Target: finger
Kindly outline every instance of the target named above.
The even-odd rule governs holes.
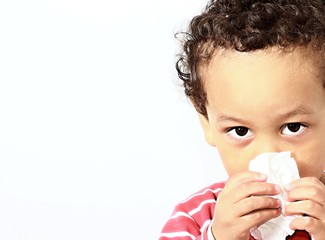
[[[235,212],[237,212],[238,213],[240,217],[244,216],[258,210],[269,209],[277,209],[281,208],[281,203],[278,199],[270,197],[252,196],[241,201],[235,205]]]
[[[250,171],[246,171],[244,172],[238,173],[229,178],[227,182],[227,185],[235,187],[241,185],[242,183],[253,182],[265,182],[267,179],[267,175],[261,173]]]
[[[285,188],[288,201],[292,202],[300,200],[312,200],[323,206],[325,206],[325,187],[323,183],[318,179],[314,177],[307,177],[309,178],[304,178],[294,181],[288,186]]]
[[[300,178],[293,181],[284,189],[288,189],[287,188],[291,189],[295,187],[310,186],[317,186],[321,188],[325,185],[317,178],[315,177],[303,177],[305,178]]]
[[[316,219],[312,217],[306,216],[301,216],[303,217],[299,217],[293,220],[292,221],[289,226],[292,230],[304,230],[306,231],[313,236],[313,239],[320,239],[320,238],[325,236],[325,225],[324,221],[321,221]]]
[[[284,215],[288,216],[293,215],[307,215],[316,219],[321,220],[325,220],[325,208],[316,202],[314,201],[309,200],[305,200],[303,201],[299,201],[287,204],[284,209]]]
[[[250,229],[254,227],[259,226],[272,219],[277,217],[281,215],[281,209],[279,208],[277,209],[266,209],[254,211],[240,218],[242,219],[241,223],[245,229]]]
[[[241,185],[240,188],[234,189],[231,193],[233,197],[233,203],[237,203],[242,200],[249,197],[254,196],[273,196],[279,194],[281,191],[281,187],[277,185],[271,183],[259,182],[249,182]]]
[[[272,194],[272,190],[271,189],[271,193],[269,193],[270,191],[257,188],[257,191],[254,190],[249,188],[254,187],[248,183],[256,182],[257,183],[266,182],[267,178],[267,176],[266,175],[255,172],[251,172],[247,171],[247,172],[238,173],[233,176],[228,180],[226,185],[222,192],[220,193],[219,198],[224,198],[228,199],[228,202],[235,203],[250,195],[254,194],[255,192],[259,193],[259,192]]]

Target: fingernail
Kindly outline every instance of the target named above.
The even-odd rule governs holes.
[[[269,177],[265,174],[259,173],[257,176],[257,178],[263,180],[265,180]]]
[[[282,204],[280,200],[278,199],[277,198],[277,202],[279,206],[280,209],[282,206]]]
[[[281,193],[282,192],[282,188],[278,185],[275,184],[275,189],[277,193]]]
[[[282,214],[282,208],[278,208],[277,210],[277,214],[280,215]]]

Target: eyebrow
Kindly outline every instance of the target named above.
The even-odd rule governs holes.
[[[235,122],[241,122],[245,123],[246,121],[243,119],[236,117],[235,117],[228,115],[218,115],[217,117],[217,121],[220,122],[234,121]]]
[[[314,113],[311,109],[308,109],[304,107],[299,107],[287,113],[286,113],[279,115],[283,118],[288,118],[298,115],[310,115]]]
[[[286,113],[280,114],[279,113],[279,118],[285,119],[299,115],[310,115],[314,113],[313,111],[304,107],[298,107]],[[223,122],[232,121],[236,122],[247,123],[247,121],[243,119],[238,117],[232,116],[225,114],[221,114],[217,116],[216,120],[219,122]]]

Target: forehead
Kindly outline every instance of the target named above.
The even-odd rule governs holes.
[[[294,66],[302,65],[304,70],[308,68],[316,74],[319,79],[323,80],[325,73],[325,48],[314,47],[310,43],[310,45],[300,47],[296,47],[291,49],[280,49],[276,47],[249,52],[241,52],[234,50],[221,49],[217,49],[214,53],[211,58],[206,61],[201,63],[199,67],[201,79],[204,83],[208,76],[213,70],[222,70],[228,67],[226,63],[237,62],[234,64],[246,64],[248,70],[254,68],[249,64],[256,64],[261,63],[272,64],[272,59],[279,63],[284,62],[290,62],[294,63]],[[289,66],[293,66],[292,64],[289,64]]]
[[[217,50],[208,62],[201,64],[200,68],[201,78],[204,84],[204,85],[215,84],[219,82],[226,82],[227,75],[234,75],[230,77],[241,79],[252,75],[256,78],[260,77],[260,81],[269,76],[275,77],[280,80],[284,77],[293,79],[302,74],[305,75],[312,76],[316,80],[323,80],[323,71],[325,67],[324,60],[324,54],[318,54],[307,48],[296,48],[295,50],[287,51],[280,50],[277,48],[272,48],[265,50],[260,50],[252,52],[240,52],[232,50]],[[245,84],[250,84],[250,81],[243,79]]]
[[[261,112],[262,110],[273,111],[276,109],[280,111],[286,111],[284,106],[295,105],[313,105],[316,99],[315,96],[323,98],[325,94],[321,83],[322,75],[320,66],[313,55],[300,50],[296,50],[288,52],[279,51],[275,49],[266,50],[247,53],[232,51],[222,51],[218,52],[214,55],[209,63],[202,67],[202,76],[207,96],[208,103],[206,107],[216,109],[231,109],[237,112],[243,111],[252,113],[255,110]]]

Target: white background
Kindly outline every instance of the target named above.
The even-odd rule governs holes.
[[[12,0],[0,2],[0,240],[13,239],[84,239],[147,240],[158,239],[159,232],[178,201],[207,185],[225,178],[216,150],[206,144],[194,110],[187,100],[178,84],[174,66],[178,43],[172,35],[185,26],[188,20],[200,12],[206,1],[190,0],[126,0],[122,1],[102,0]]]

